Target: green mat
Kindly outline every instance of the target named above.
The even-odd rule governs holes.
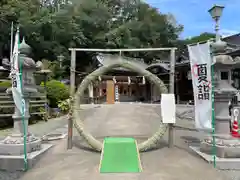
[[[101,174],[102,173],[132,173],[141,172],[142,169],[136,142],[135,139],[131,138],[105,138],[104,140],[104,144],[101,156],[100,165],[99,169]]]

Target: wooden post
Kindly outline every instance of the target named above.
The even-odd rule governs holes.
[[[76,60],[76,52],[73,48],[71,51],[71,59],[70,76],[70,91],[71,107],[73,102],[74,101],[72,101],[74,97],[75,91],[75,76]],[[72,113],[71,113],[68,120],[68,136],[67,149],[72,149],[72,146],[73,126]]]
[[[107,92],[106,96],[107,104],[114,104],[115,102],[115,85],[113,81],[114,80],[107,80],[106,83],[106,94]]]
[[[179,84],[178,86],[179,82],[179,79],[176,79],[176,104],[179,104],[180,103],[179,94]]]
[[[174,89],[175,73],[175,49],[171,49],[170,54],[170,74],[169,79],[170,77],[169,92],[170,94],[174,94]],[[169,148],[173,148],[174,146],[174,127],[173,125],[175,124],[170,123],[169,125],[169,129],[168,144]]]

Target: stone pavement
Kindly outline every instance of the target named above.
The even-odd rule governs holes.
[[[63,117],[59,117],[51,119],[50,119],[46,122],[44,121],[31,125],[28,127],[29,131],[30,132],[37,136],[42,137],[44,135],[64,126],[68,123],[67,122],[66,116],[61,116]],[[0,139],[2,139],[10,133],[11,133],[12,129],[11,127],[10,129],[2,130],[0,130]]]
[[[98,169],[100,158],[100,154],[92,152],[81,150],[77,148],[72,148],[74,149],[66,152],[66,141],[62,141],[38,163],[35,168],[31,170],[20,178],[22,180],[33,180],[31,179],[40,180],[76,180],[74,179],[82,180],[86,179],[93,180],[99,180],[103,179],[110,180],[118,180],[122,179],[131,180],[137,179],[142,180],[211,180],[226,180],[225,176],[220,172],[218,172],[205,162],[197,157],[195,157],[186,151],[177,147],[171,150],[166,147],[163,147],[158,150],[146,153],[142,153],[141,157],[143,169],[143,173],[127,174],[99,174]]]
[[[77,134],[74,140],[75,147],[71,150],[66,150],[66,140],[64,140],[53,142],[57,145],[49,151],[36,165],[33,169],[21,176],[18,180],[43,180],[79,180],[84,179],[92,180],[111,179],[118,180],[123,179],[128,180],[132,180],[136,179],[141,180],[202,180],[228,180],[224,173],[213,168],[212,165],[208,164],[189,150],[186,142],[191,143],[197,143],[197,137],[202,136],[197,132],[184,127],[184,122],[175,130],[175,146],[172,150],[166,147],[167,133],[165,135],[162,142],[159,146],[160,149],[140,154],[143,168],[143,173],[129,174],[99,174],[98,169],[100,158],[100,153],[91,152],[85,148],[88,147]],[[119,135],[135,137],[139,141],[144,140],[157,130],[160,118],[159,115],[159,110],[157,106],[154,107],[146,105],[129,105],[117,104],[112,106],[106,105],[95,109],[93,113],[85,118],[85,127],[96,137],[101,140],[105,136],[121,136]],[[192,123],[185,121],[189,127]]]
[[[52,133],[54,134],[55,132],[58,133],[67,133],[67,115],[59,117],[50,119],[46,122],[45,121],[41,121],[35,124],[33,124],[29,126],[28,127],[29,132],[34,134],[35,136],[42,137],[47,134]],[[83,106],[83,108],[81,108],[81,118],[85,119],[86,117],[90,117],[93,113],[95,110],[95,109],[99,107],[98,105],[93,105],[95,106]],[[0,140],[4,139],[7,135],[11,133],[13,129],[12,128],[8,128],[10,129],[0,130]]]

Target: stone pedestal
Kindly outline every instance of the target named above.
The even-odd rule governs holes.
[[[41,144],[41,138],[35,136],[28,131],[28,121],[30,116],[29,113],[29,99],[25,98],[26,111],[24,117],[22,117],[19,110],[15,107],[15,113],[13,114],[14,126],[12,133],[5,138],[4,140],[0,141],[0,169],[9,171],[24,170],[24,131],[23,120],[24,122],[26,134],[26,149],[25,149],[27,154],[28,168],[30,168],[35,164],[37,159],[39,158],[42,153],[49,149],[49,148],[53,146],[49,144]]]
[[[240,141],[239,141],[236,139],[234,139],[229,136],[230,137],[216,137],[216,147],[215,152],[216,150],[216,156],[222,158],[240,158]],[[214,147],[212,141],[203,141],[200,148],[201,152],[203,152],[211,155],[211,154],[215,153],[214,151]],[[220,140],[221,138],[221,142]]]
[[[8,136],[2,141],[0,141],[0,154],[3,155],[23,155],[24,153],[24,137],[20,135],[15,135],[13,134]],[[27,137],[26,152],[29,153],[33,152],[34,151],[41,150],[41,139],[34,136],[35,135],[28,134]]]
[[[224,158],[216,157],[216,167],[219,169],[228,170],[232,169],[230,170],[240,170],[240,160],[239,160],[240,158]],[[212,154],[206,153],[206,152],[201,150],[200,147],[192,146],[189,147],[201,157],[209,163],[214,163],[214,159]],[[234,151],[239,149],[237,149],[232,148],[234,149]]]
[[[27,153],[41,149],[41,139],[36,137],[28,132],[28,121],[30,116],[29,113],[29,99],[25,97],[25,107],[26,111],[24,117],[22,117],[20,112],[18,108],[16,106],[15,109],[15,113],[13,114],[14,126],[12,134],[8,136],[2,141],[0,141],[0,151],[1,155],[19,155],[24,154],[24,129],[23,122],[24,120],[25,129],[26,133],[27,145],[26,149]]]

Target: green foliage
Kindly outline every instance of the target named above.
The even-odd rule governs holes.
[[[9,80],[0,82],[0,87],[3,87],[6,88],[4,87],[8,88],[12,86],[12,82],[10,80],[8,81]]]
[[[46,59],[44,59],[40,62],[42,62],[42,70],[48,70],[50,71],[48,75],[48,79],[60,79],[62,76],[64,72],[66,67],[65,66],[61,67],[60,66],[59,62],[57,61],[50,61]]]
[[[200,36],[195,36],[191,38],[183,39],[185,40],[180,40],[176,41],[175,46],[178,48],[177,51],[178,54],[181,54],[186,56],[188,54],[187,49],[187,47],[185,47],[189,44],[192,44],[200,42],[206,41],[215,37],[215,34],[210,33],[206,32],[199,35]]]
[[[215,34],[206,32],[203,33],[198,36],[197,36],[190,38],[186,39],[185,42],[186,44],[190,44],[199,42],[206,41],[210,39],[215,38]]]
[[[70,107],[70,104],[69,99],[65,99],[67,100],[59,101],[58,106],[58,107],[61,111],[65,113],[69,111]]]
[[[16,31],[16,24],[20,23],[20,29],[21,37],[24,36],[27,42],[33,49],[33,56],[34,60],[38,60],[47,59],[52,62],[56,60],[58,55],[62,54],[65,58],[63,62],[64,66],[69,67],[70,62],[69,47],[106,48],[131,48],[172,46],[176,40],[183,27],[177,23],[173,16],[166,15],[158,12],[156,8],[151,7],[145,2],[137,0],[130,0],[126,1],[118,0],[70,0],[66,1],[58,0],[46,0],[42,1],[36,0],[0,0],[0,49],[6,48],[10,51],[10,40],[9,36],[10,32],[11,22],[14,22]],[[92,63],[92,59],[93,53],[77,53],[77,62],[76,66],[83,68]],[[150,62],[154,58],[162,57],[162,53],[158,52],[136,52],[125,54],[135,57],[141,56]],[[64,75],[63,71],[67,72],[65,67],[61,72],[56,65],[53,78],[58,79],[60,75]]]
[[[68,99],[69,97],[69,90],[68,86],[61,82],[56,80],[51,80],[46,83],[47,91],[47,99],[48,97],[50,107],[58,107],[58,102],[64,100]],[[43,86],[43,83],[41,83],[41,86]]]
[[[41,120],[47,121],[49,117],[48,116],[44,107],[39,107],[38,110],[38,112],[40,112],[39,116],[41,117]]]

